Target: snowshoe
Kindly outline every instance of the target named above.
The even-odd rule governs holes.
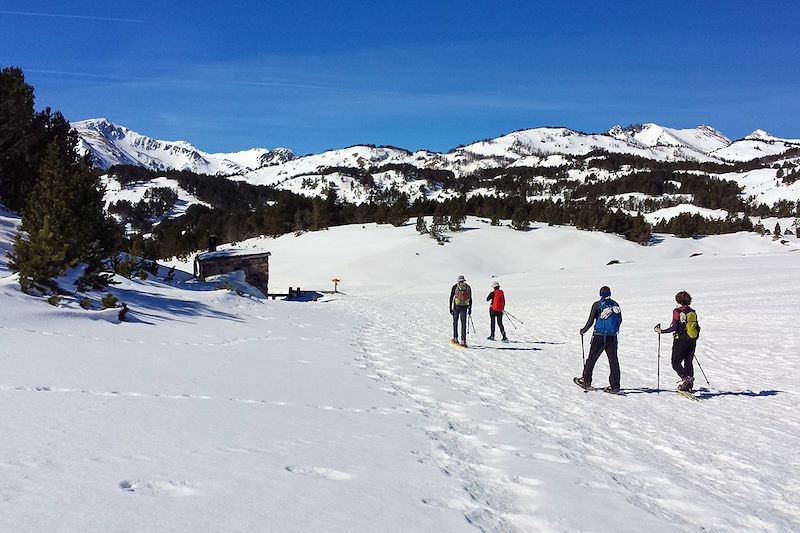
[[[693,377],[688,377],[679,382],[678,389],[679,391],[690,392],[691,394],[693,385],[694,379]]]
[[[574,383],[585,390],[590,390],[591,388],[591,384],[586,384],[583,379],[582,377],[574,377],[573,380]]]
[[[495,339],[495,337],[490,335],[490,336],[487,337],[487,341],[488,340],[494,341]]]
[[[507,343],[509,343],[510,342],[508,338],[507,337],[503,337],[505,338],[502,338],[502,342]]]

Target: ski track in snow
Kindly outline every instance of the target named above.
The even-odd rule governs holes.
[[[198,490],[194,483],[184,480],[175,481],[169,480],[124,480],[118,485],[122,490],[126,492],[150,496],[159,496],[163,495],[175,497],[182,497],[197,495]]]
[[[103,391],[45,386],[21,386],[13,387],[0,385],[0,392],[12,392],[78,394],[110,398],[150,398],[170,400],[196,400],[239,403],[244,404],[260,404],[278,407],[300,407],[325,411],[336,411],[354,413],[377,414],[396,414],[396,409],[374,408],[360,408],[329,405],[315,405],[309,404],[297,405],[290,402],[275,400],[240,398],[221,398],[203,395],[136,392],[110,391]]]
[[[312,467],[296,465],[289,465],[284,468],[285,470],[291,473],[300,475],[309,476],[335,481],[345,481],[352,478],[351,474],[333,469],[321,467]]]
[[[535,464],[547,462],[591,473],[586,481],[575,482],[580,487],[617,493],[634,506],[686,530],[739,531],[791,531],[800,521],[798,461],[785,465],[786,457],[796,457],[800,424],[788,401],[774,412],[759,413],[758,404],[780,395],[797,397],[797,390],[717,390],[707,385],[697,395],[699,402],[687,402],[669,390],[658,393],[651,382],[634,383],[636,378],[627,373],[626,355],[638,347],[619,341],[625,398],[595,392],[584,394],[569,381],[580,372],[580,361],[575,359],[573,346],[533,341],[509,346],[491,343],[477,333],[470,336],[471,349],[449,347],[450,319],[439,307],[419,303],[425,299],[397,295],[379,301],[359,300],[353,309],[362,309],[363,328],[355,334],[360,366],[374,379],[385,384],[388,393],[410,399],[432,424],[423,429],[432,441],[432,450],[416,451],[422,461],[434,464],[446,475],[458,477],[469,500],[459,503],[468,521],[484,531],[524,531],[532,524],[519,518],[534,515],[545,488],[539,480],[518,476],[503,464],[514,455]],[[716,384],[725,382],[724,365],[738,366],[741,380],[747,382],[747,366],[726,360],[713,336],[706,341],[705,334],[696,354]],[[788,355],[796,353],[797,345],[758,347],[752,334],[736,338],[735,323],[725,335],[752,349],[774,353],[774,374],[793,372]],[[552,339],[569,339],[583,322],[579,319],[567,325],[534,323]],[[661,352],[661,389],[673,387],[674,374],[669,365],[671,340],[663,338]],[[724,316],[732,316],[754,296],[752,290],[729,293]],[[527,448],[501,440],[511,426],[527,433]],[[727,424],[717,413],[743,408],[740,424]],[[768,299],[758,312],[769,315],[771,326],[790,326],[790,321],[772,317]],[[607,366],[603,355],[595,370],[595,381],[603,383]],[[529,328],[516,330],[506,321],[509,336],[530,336]],[[695,363],[697,384],[704,384],[702,374]],[[775,479],[774,472],[787,471],[786,478]],[[772,338],[793,339],[789,334]]]
[[[123,343],[158,346],[168,346],[221,347],[239,344],[269,341],[276,341],[285,340],[285,337],[267,336],[261,336],[236,338],[221,340],[205,340],[202,342],[183,342],[151,341],[140,339],[114,338],[107,338],[96,336],[87,336],[66,332],[45,330],[30,328],[19,328],[11,326],[0,325],[0,330],[29,333],[46,336],[54,336],[101,342],[102,343]]]

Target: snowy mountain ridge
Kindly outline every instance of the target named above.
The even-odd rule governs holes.
[[[140,134],[103,118],[97,118],[71,123],[79,137],[79,149],[83,153],[89,153],[98,168],[106,169],[115,164],[140,166],[154,170],[189,170],[193,172],[216,175],[228,175],[239,174],[268,165],[284,163],[296,157],[290,150],[283,148],[273,149],[258,148],[232,153],[205,153],[186,141],[169,141],[157,140]]]
[[[705,125],[687,129],[673,129],[650,123],[624,127],[616,126],[604,133],[583,133],[566,127],[543,127],[519,130],[499,137],[475,142],[444,153],[423,150],[412,152],[405,149],[359,145],[298,157],[291,150],[258,148],[232,153],[206,153],[185,141],[164,141],[151,138],[102,118],[72,123],[80,138],[80,149],[85,153],[90,153],[98,167],[104,169],[116,164],[136,165],[157,170],[189,170],[200,173],[230,176],[239,175],[251,182],[273,184],[289,177],[333,167],[371,168],[388,164],[411,164],[419,168],[430,168],[453,171],[457,176],[481,168],[505,167],[511,165],[535,165],[552,155],[581,156],[597,150],[628,154],[661,161],[740,162],[782,153],[792,148],[800,147],[800,140],[779,139],[759,129],[741,140],[732,141],[713,127]]]
[[[606,132],[590,134],[563,127],[547,127],[519,130],[496,138],[477,141],[443,153],[424,150],[413,151],[391,146],[357,145],[299,157],[284,147],[271,150],[259,148],[230,153],[207,153],[184,141],[162,141],[145,136],[105,119],[92,119],[73,124],[79,136],[82,150],[91,154],[99,168],[106,169],[115,164],[140,166],[158,171],[179,170],[222,176],[256,185],[265,185],[311,197],[323,197],[333,189],[342,201],[359,204],[394,193],[403,193],[412,201],[423,198],[441,201],[460,194],[492,196],[505,193],[492,183],[498,174],[524,175],[537,168],[525,183],[534,188],[529,198],[565,198],[558,181],[568,180],[571,187],[588,180],[613,181],[635,170],[630,168],[609,171],[587,162],[587,154],[601,159],[611,154],[624,154],[662,162],[721,163],[733,164],[768,157],[775,161],[719,174],[705,172],[711,176],[736,182],[742,187],[742,195],[770,205],[782,200],[800,201],[800,181],[776,179],[776,163],[797,168],[800,141],[774,137],[759,129],[742,139],[732,141],[713,127],[705,125],[687,129],[667,128],[653,123],[613,127]],[[126,198],[135,202],[154,182],[134,190],[108,196],[108,202]],[[466,179],[472,182],[468,190],[454,184]],[[194,203],[189,194],[179,191],[189,204]],[[637,211],[643,206],[628,205],[627,209]],[[674,206],[674,198],[666,201]]]

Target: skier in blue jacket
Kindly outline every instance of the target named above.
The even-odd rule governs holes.
[[[617,335],[622,319],[620,307],[611,297],[611,289],[607,286],[602,286],[599,292],[600,299],[593,303],[588,319],[584,327],[579,330],[581,337],[594,325],[594,330],[590,346],[589,354],[584,366],[582,376],[574,378],[575,383],[586,389],[591,388],[593,369],[602,352],[605,351],[608,358],[610,369],[609,381],[610,385],[603,390],[607,392],[616,393],[620,392],[620,371],[617,350],[618,346]]]

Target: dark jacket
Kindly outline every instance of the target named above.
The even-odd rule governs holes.
[[[451,289],[449,300],[449,310],[452,312],[454,306],[454,302],[456,291],[458,286],[457,282]],[[469,294],[469,304],[465,306],[459,306],[462,307],[467,307],[469,313],[471,314],[472,304],[472,298],[471,287],[466,283],[464,283]]]

